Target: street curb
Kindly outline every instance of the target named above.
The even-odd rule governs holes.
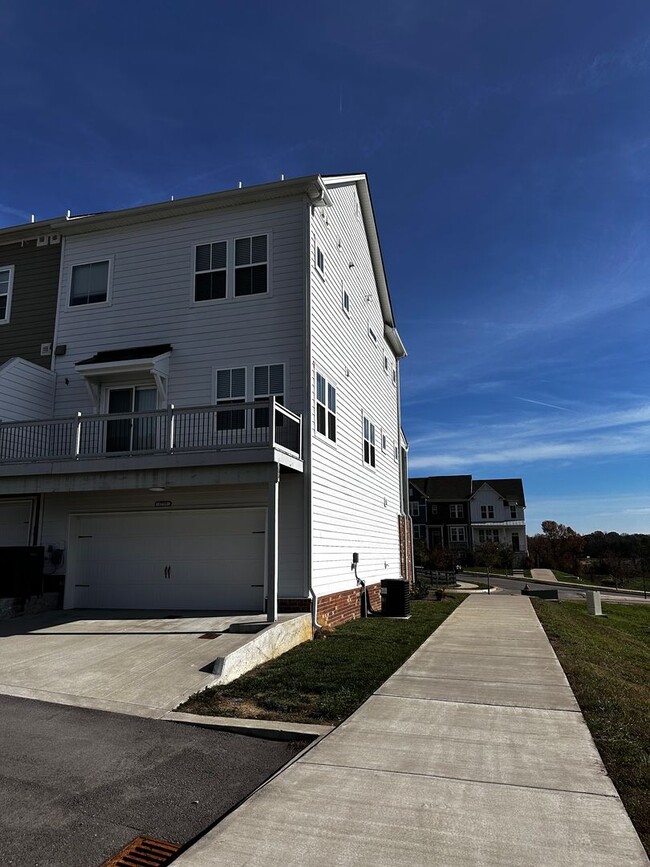
[[[504,575],[491,575],[491,577],[504,578],[525,583],[529,582],[539,584],[545,584],[551,587],[568,590],[576,589],[585,590],[594,590],[609,594],[627,596],[636,596],[644,598],[644,591],[631,589],[607,587],[602,586],[579,583],[564,582],[559,579],[552,581],[536,578],[522,578],[518,576]],[[466,575],[473,575],[485,577],[487,573],[462,573]]]
[[[222,717],[169,711],[160,718],[167,721],[177,722],[214,728],[224,731],[275,740],[294,740],[305,738],[312,740],[322,737],[333,730],[335,726],[296,723],[276,721]]]

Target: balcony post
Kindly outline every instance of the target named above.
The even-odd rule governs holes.
[[[175,426],[174,405],[170,403],[168,410],[168,450],[170,453],[173,451],[174,443],[174,430]]]
[[[267,558],[267,622],[276,622],[278,618],[278,571],[279,487],[279,464],[275,463],[275,478],[268,483],[267,526],[266,540]]]
[[[275,448],[275,424],[276,402],[275,394],[269,397],[269,445],[273,448]]]
[[[81,435],[81,424],[82,426],[81,418],[82,414],[79,410],[77,413],[77,417],[75,435],[75,459],[78,459],[80,455]]]

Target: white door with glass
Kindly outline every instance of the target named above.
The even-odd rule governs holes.
[[[106,452],[129,452],[155,449],[158,445],[156,441],[157,416],[146,416],[139,418],[119,418],[114,421],[108,421],[106,427]],[[108,393],[108,414],[126,414],[157,410],[157,388],[131,386],[110,389]]]

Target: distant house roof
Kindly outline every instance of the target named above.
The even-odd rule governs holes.
[[[472,484],[472,494],[476,493],[481,486],[485,484],[489,485],[492,489],[504,499],[511,503],[516,503],[520,506],[525,507],[525,502],[522,479],[515,478],[509,479],[492,479],[474,480]]]
[[[434,501],[457,500],[469,499],[472,492],[472,479],[471,475],[459,475],[457,476],[437,476],[431,477],[410,479],[409,482],[423,492],[427,498]]]
[[[77,362],[75,366],[102,364],[119,361],[126,361],[155,358],[171,351],[173,347],[169,344],[154,345],[135,347],[114,350],[100,351],[90,358]]]

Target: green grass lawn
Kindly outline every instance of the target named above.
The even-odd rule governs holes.
[[[559,570],[553,570],[554,574],[558,580],[562,582],[600,586],[602,578],[611,579],[611,576],[600,576],[598,575],[583,577],[576,576]],[[644,578],[641,576],[635,576],[626,579],[620,586],[619,589],[644,590]],[[646,589],[650,594],[650,577],[646,577],[645,582]]]
[[[227,686],[209,688],[192,696],[176,710],[191,713],[300,722],[337,724],[351,713],[389,677],[457,607],[465,596],[455,596],[441,601],[414,601],[411,608],[412,616],[408,621],[374,618],[354,621],[339,627],[326,637],[302,644],[277,659],[257,668]]]
[[[607,618],[589,617],[584,602],[547,602],[535,599],[533,604],[567,676],[607,769],[646,848],[650,852],[650,609],[642,605],[602,605]]]

